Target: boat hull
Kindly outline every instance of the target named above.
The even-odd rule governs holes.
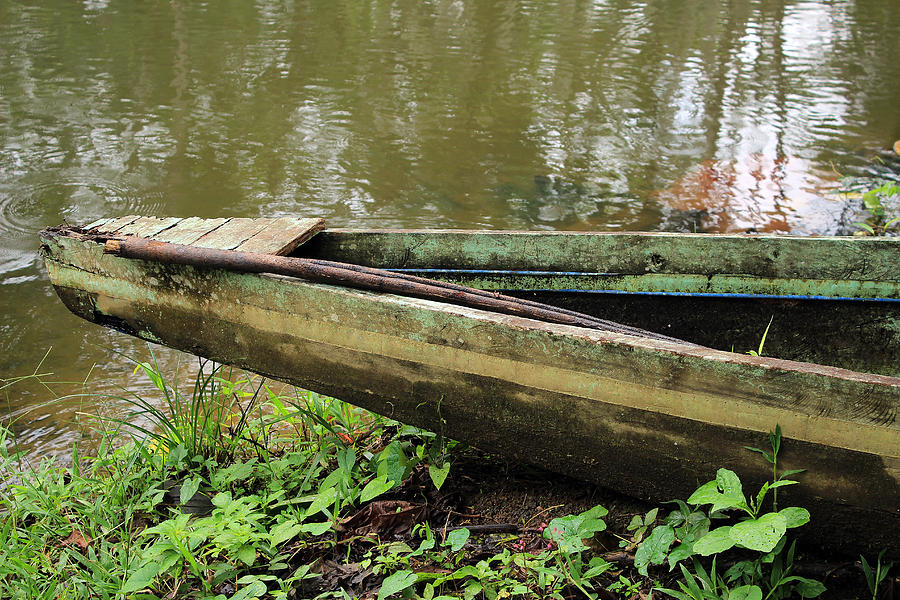
[[[900,537],[900,436],[896,416],[900,403],[900,379],[818,365],[751,356],[531,320],[411,298],[340,288],[272,275],[249,275],[106,256],[100,244],[65,236],[51,236],[44,239],[48,273],[61,299],[78,316],[143,338],[339,398],[393,418],[462,440],[486,450],[545,467],[655,502],[685,497],[723,466],[740,473],[748,491],[770,476],[769,466],[745,446],[766,447],[768,431],[780,423],[786,439],[779,464],[785,469],[804,469],[799,485],[781,490],[782,503],[807,507],[814,516],[809,535],[845,550],[858,550],[861,543],[893,548]]]

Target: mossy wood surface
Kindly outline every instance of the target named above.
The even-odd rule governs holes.
[[[638,233],[331,230],[322,233],[298,250],[301,255],[405,270],[428,277],[529,298],[723,350],[756,351],[768,323],[772,321],[764,349],[766,355],[900,377],[900,239]]]
[[[575,272],[590,274],[644,276],[634,284],[634,291],[695,291],[802,294],[812,291],[831,296],[852,295],[855,288],[866,297],[886,297],[900,299],[900,238],[814,238],[810,237],[647,233],[611,233],[396,230],[328,230],[300,250],[305,255],[387,268],[427,268]],[[569,286],[573,282],[560,279],[558,285]],[[828,285],[838,286],[834,294]]]
[[[767,431],[779,423],[787,436],[780,466],[805,469],[800,485],[782,489],[780,502],[805,506],[813,512],[812,535],[831,545],[892,547],[900,536],[900,379],[828,367],[697,348],[495,314],[422,300],[344,289],[275,276],[238,274],[105,256],[99,244],[50,233],[43,237],[47,266],[60,297],[73,312],[89,320],[180,349],[324,393],[474,445],[656,501],[685,496],[724,465],[757,484],[769,475],[768,466],[744,446],[765,447]]]

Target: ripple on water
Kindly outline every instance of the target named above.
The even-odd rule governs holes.
[[[36,265],[37,233],[40,229],[65,222],[83,224],[104,216],[129,214],[158,215],[166,211],[167,207],[164,196],[158,192],[137,191],[133,188],[115,181],[96,177],[73,177],[34,182],[14,181],[0,186],[0,274],[10,274]]]
[[[11,234],[31,234],[48,225],[57,224],[62,220],[82,221],[95,219],[109,214],[135,214],[154,215],[163,210],[166,204],[163,195],[157,192],[141,192],[115,181],[94,177],[78,177],[70,179],[59,179],[34,183],[14,182],[0,188],[0,235]]]

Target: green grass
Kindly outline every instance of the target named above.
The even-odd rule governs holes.
[[[3,522],[0,532],[0,598],[116,598],[122,580],[134,559],[135,525],[139,514],[152,509],[158,483],[151,478],[150,469],[140,461],[138,454],[125,449],[113,450],[102,444],[97,453],[104,458],[85,460],[73,455],[73,467],[61,468],[47,460],[34,467],[24,469],[17,457],[7,452],[8,430],[2,429],[0,436],[0,473],[7,484],[0,494],[0,512]]]
[[[9,428],[0,428],[0,478],[9,483],[0,492],[0,598],[160,598],[168,595],[223,598],[285,597],[295,583],[309,576],[310,565],[296,558],[298,552],[337,557],[334,526],[354,508],[392,490],[431,457],[445,464],[448,443],[438,436],[380,418],[330,398],[290,388],[273,388],[260,379],[202,362],[189,391],[183,392],[163,378],[151,353],[151,361],[134,363],[156,387],[157,398],[126,394],[102,400],[126,400],[131,409],[122,417],[95,420],[100,442],[89,457],[75,444],[69,466],[46,460],[35,466],[17,452]],[[7,392],[19,380],[6,380],[2,389]],[[383,445],[375,454],[368,447]]]

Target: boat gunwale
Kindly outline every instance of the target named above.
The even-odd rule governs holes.
[[[283,280],[290,283],[300,283],[328,288],[335,293],[347,293],[395,303],[424,307],[431,310],[484,321],[501,322],[508,326],[587,339],[596,343],[613,343],[673,354],[743,366],[819,375],[869,383],[900,388],[900,377],[860,371],[839,367],[767,356],[759,356],[704,347],[686,342],[659,340],[618,332],[595,329],[574,325],[555,323],[520,316],[498,313],[478,308],[461,306],[438,301],[389,293],[357,289],[323,283],[308,282],[299,278],[269,273],[259,273],[261,277]]]
[[[560,237],[573,236],[604,237],[621,237],[626,236],[654,238],[685,238],[727,239],[786,240],[851,241],[863,243],[888,243],[900,246],[900,237],[882,236],[833,236],[781,234],[735,233],[673,232],[663,231],[600,231],[552,230],[430,228],[328,227],[317,235],[330,233],[345,234],[369,233],[376,234],[454,234],[477,235],[511,235]]]

